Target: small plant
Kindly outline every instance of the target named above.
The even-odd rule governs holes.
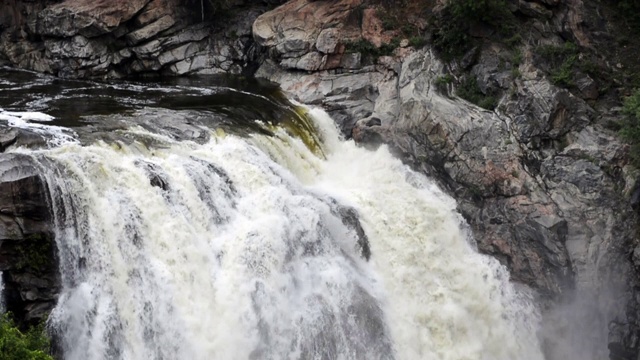
[[[565,87],[569,87],[574,86],[573,79],[574,72],[575,66],[577,59],[577,55],[574,54],[567,57],[565,59],[562,63],[559,68],[551,71],[551,79],[554,84]]]
[[[376,13],[377,17],[381,20],[382,24],[384,30],[394,30],[400,28],[400,23],[398,19],[392,11],[388,11],[385,9],[379,9]]]
[[[379,47],[377,47],[366,39],[361,39],[357,41],[353,42],[348,42],[345,44],[346,52],[349,53],[361,53],[363,57],[376,58],[382,56],[391,55],[395,49],[399,46],[400,40],[397,38],[393,38],[391,42],[387,44],[383,44]]]
[[[512,49],[514,49],[515,48],[522,43],[523,40],[521,35],[519,33],[515,33],[514,35],[504,40],[506,46]]]
[[[567,42],[562,45],[558,46],[554,45],[545,45],[539,46],[536,50],[537,53],[546,58],[555,58],[560,56],[564,56],[572,54],[576,54],[578,51],[578,46],[571,42]]]
[[[420,48],[425,45],[426,45],[427,41],[425,37],[421,36],[413,36],[408,39],[409,41],[409,46],[415,47],[416,48]]]
[[[539,46],[536,50],[537,54],[549,61],[551,69],[549,71],[551,81],[556,85],[564,87],[570,87],[574,86],[573,79],[579,64],[579,48],[573,42],[567,42],[560,46],[548,45]]]
[[[625,116],[622,122],[620,133],[623,139],[627,141],[631,146],[630,153],[632,164],[637,167],[640,167],[640,89],[636,89],[632,95],[626,98],[624,102],[623,111]]]
[[[513,51],[511,58],[511,62],[514,67],[517,67],[522,63],[523,59],[523,55],[521,50],[519,49],[517,49]]]
[[[462,81],[456,92],[456,95],[487,110],[493,110],[496,108],[498,101],[497,97],[492,94],[484,94],[478,85],[475,77],[471,76]]]
[[[448,85],[449,85],[454,81],[454,77],[450,74],[445,74],[447,75],[440,76],[436,79],[435,84],[437,89],[446,94]]]
[[[474,43],[473,39],[468,35],[466,27],[444,19],[437,25],[433,35],[433,42],[434,46],[440,53],[444,60],[449,61],[462,56],[473,47]]]
[[[522,74],[521,73],[518,67],[513,67],[511,71],[511,74],[514,79],[520,78]]]
[[[436,85],[447,85],[452,83],[454,79],[454,77],[450,74],[446,74],[442,76],[439,76],[436,80]]]

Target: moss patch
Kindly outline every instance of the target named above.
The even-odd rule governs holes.
[[[15,246],[16,251],[18,255],[18,260],[15,267],[19,270],[30,270],[37,274],[44,274],[53,267],[54,263],[53,245],[51,239],[46,234],[36,234],[32,235]]]
[[[456,95],[487,110],[493,110],[496,108],[498,101],[497,95],[491,93],[487,94],[483,93],[477,83],[476,77],[469,76],[460,83],[458,89],[457,87]]]

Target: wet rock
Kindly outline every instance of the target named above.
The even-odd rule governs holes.
[[[172,16],[167,15],[149,24],[126,35],[127,40],[134,45],[146,40],[148,40],[155,36],[161,32],[168,29],[176,23],[176,20]]]
[[[342,205],[341,205],[336,201],[332,199],[330,204],[333,212],[339,217],[344,225],[351,230],[355,232],[357,239],[356,245],[358,246],[361,256],[368,261],[371,255],[371,251],[368,238],[360,222],[358,214],[354,208]]]
[[[18,131],[12,128],[4,128],[0,129],[0,152],[4,152],[6,148],[11,145],[16,141],[18,135]]]
[[[45,185],[39,174],[39,169],[28,156],[13,154],[1,154],[0,159],[0,268],[3,278],[6,309],[14,314],[20,325],[38,323],[46,317],[55,304],[60,285],[57,269],[57,256],[52,234],[48,204],[48,196]]]

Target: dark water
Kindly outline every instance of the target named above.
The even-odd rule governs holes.
[[[6,68],[0,68],[0,109],[7,111],[39,111],[55,117],[54,121],[46,124],[74,128],[96,123],[100,116],[117,114],[124,115],[133,114],[136,110],[147,109],[187,110],[198,112],[201,121],[203,115],[209,115],[210,125],[228,127],[235,130],[244,129],[252,131],[264,131],[263,127],[256,125],[255,120],[271,119],[274,123],[295,116],[295,110],[276,85],[265,81],[243,77],[217,76],[205,76],[186,78],[172,78],[148,80],[114,81],[107,82],[63,79],[37,73]]]

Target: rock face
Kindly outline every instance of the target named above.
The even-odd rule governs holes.
[[[363,4],[361,0],[349,0],[345,1],[292,1],[257,18],[253,25],[253,36],[258,44],[270,48],[272,57],[278,60],[280,65],[286,69],[308,70],[313,71],[340,67],[345,50],[344,43],[339,43],[340,40],[360,38],[360,30],[357,23],[358,19],[352,15],[354,10]]]
[[[50,310],[54,307],[60,287],[60,282],[57,269],[56,250],[51,227],[47,191],[36,166],[29,157],[15,154],[5,154],[0,159],[0,264],[4,288],[5,309],[12,312],[21,325],[36,324],[46,319]]]
[[[149,0],[115,1],[68,0],[56,3],[45,0],[33,2],[10,1],[0,5],[0,13],[22,14],[1,19],[0,29],[6,28],[0,35],[0,59],[17,66],[63,77],[82,78],[117,78],[135,75],[162,75],[209,74],[226,73],[239,74],[245,71],[257,54],[252,50],[251,27],[254,19],[270,5],[259,5],[243,11],[233,11],[225,24],[213,24],[201,21],[213,11],[206,0],[203,14],[199,2],[186,2],[178,0]]]

